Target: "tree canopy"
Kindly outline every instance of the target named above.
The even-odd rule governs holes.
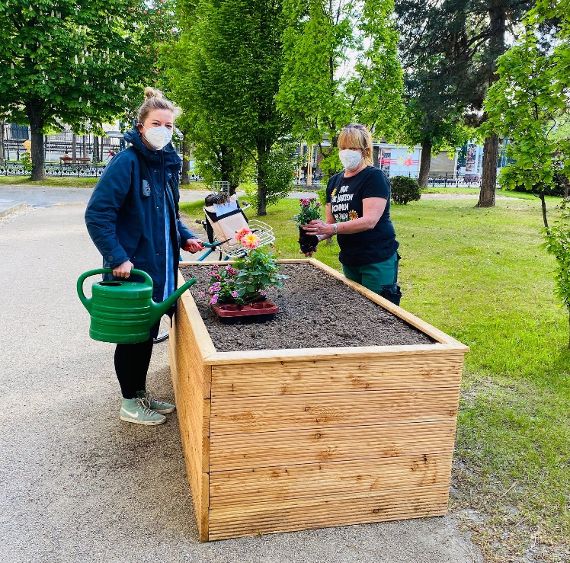
[[[280,108],[291,117],[295,134],[309,142],[318,144],[322,155],[329,158],[321,163],[321,168],[328,174],[337,170],[339,166],[334,147],[339,129],[353,120],[374,128],[375,136],[394,137],[398,129],[402,112],[402,72],[397,55],[398,34],[395,28],[393,14],[393,0],[364,0],[360,2],[347,2],[328,0],[283,0],[285,27],[283,38],[284,62],[277,101]],[[330,147],[326,148],[323,141],[329,140]]]
[[[570,179],[570,138],[561,129],[570,121],[570,3],[566,1],[540,3],[530,12],[524,22],[525,30],[520,40],[498,59],[498,79],[489,90],[485,103],[485,109],[489,117],[486,128],[508,138],[507,155],[511,161],[502,171],[502,184],[508,188],[522,187],[539,195],[545,193],[553,184],[557,173]]]
[[[31,3],[24,0],[6,0],[0,4],[0,112],[9,112],[14,121],[29,122],[32,133],[32,178],[43,178],[43,131],[47,126],[67,123],[80,130],[88,121],[96,124],[120,114],[132,105],[132,99],[142,99],[142,86],[155,80],[154,64],[159,36],[167,21],[162,4],[154,8],[142,0],[115,0],[111,2],[100,0],[46,0]]]
[[[258,214],[265,214],[268,193],[274,186],[267,183],[272,169],[271,158],[277,142],[289,134],[289,122],[276,107],[275,99],[282,70],[282,0],[200,0],[181,4],[180,20],[182,31],[180,40],[167,60],[173,92],[186,113],[184,124],[196,144],[198,156],[209,164],[211,170],[216,171],[236,185],[248,159],[253,159],[256,165]]]

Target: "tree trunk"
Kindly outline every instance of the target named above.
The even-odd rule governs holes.
[[[2,119],[2,121],[0,121],[0,163],[4,163],[5,159],[5,123]]]
[[[548,231],[549,227],[547,216],[547,211],[545,198],[544,193],[539,193],[539,198],[541,202],[541,208],[544,227],[545,227]]]
[[[497,163],[499,148],[499,137],[495,134],[486,138],[484,143],[483,164],[483,168],[480,193],[477,207],[493,207],[495,204],[495,198],[497,167]]]
[[[432,145],[432,141],[426,138],[422,143],[421,156],[420,167],[418,181],[420,188],[425,188],[427,185],[430,169],[431,163]]]
[[[269,149],[264,141],[258,141],[257,144],[257,212],[258,216],[263,216],[267,214],[267,190],[266,169],[269,157]]]
[[[26,113],[29,121],[31,134],[31,147],[30,154],[32,162],[32,167],[31,180],[41,180],[45,179],[44,162],[44,138],[43,134],[44,120],[42,113],[42,104],[37,100],[26,105]]]
[[[495,205],[495,195],[497,171],[497,166],[499,150],[499,140],[497,135],[493,135],[485,139],[483,159],[483,167],[479,200],[477,207],[491,207]],[[489,7],[490,31],[490,55],[492,59],[491,73],[488,86],[490,86],[497,80],[496,67],[497,58],[505,52],[506,48],[505,44],[506,22],[506,8],[504,0],[491,0]]]
[[[189,185],[189,146],[184,136],[182,140],[181,148],[182,156],[181,181],[181,185]]]
[[[95,133],[93,136],[92,158],[93,163],[95,163],[99,162],[99,138]]]

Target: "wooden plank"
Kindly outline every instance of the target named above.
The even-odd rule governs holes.
[[[363,523],[368,523],[402,519],[444,515],[447,511],[448,499],[448,486],[432,485],[421,490],[403,491],[400,495],[390,493],[370,494],[337,500],[333,499],[307,499],[293,503],[285,503],[212,509],[210,513],[210,540],[214,540],[241,536]]]
[[[330,392],[376,391],[396,389],[459,388],[463,361],[463,354],[452,354],[432,353],[423,355],[420,362],[399,356],[388,356],[372,358],[346,358],[341,361],[326,359],[307,361],[266,363],[261,370],[258,363],[246,363],[239,366],[231,365],[215,365],[212,371],[212,398],[270,395],[288,395]]]
[[[204,365],[201,347],[211,353],[213,346],[205,328],[200,329],[201,320],[196,315],[195,306],[189,294],[184,294],[179,301],[170,348],[176,368],[173,373],[179,424],[187,470],[200,537],[204,541],[208,539],[209,489],[209,432],[211,368]]]
[[[200,365],[200,372],[190,381],[194,385],[198,385],[202,388],[200,392],[203,398],[210,398],[211,374],[211,369],[204,365],[204,355],[215,353],[215,348],[190,293],[185,293],[179,301],[176,317],[178,317],[177,332],[177,337],[185,343],[178,348],[179,352],[178,356],[188,372]]]
[[[333,277],[341,281],[356,291],[416,328],[435,339],[439,343],[452,345],[467,352],[468,347],[440,330],[400,307],[387,300],[374,292],[355,282],[346,278],[343,274],[321,262],[311,257],[310,263],[319,268]]]
[[[368,424],[406,422],[417,422],[431,420],[445,420],[456,417],[458,406],[458,389],[442,389],[434,391],[395,390],[387,392],[341,393],[325,393],[306,395],[252,397],[216,399],[212,404],[210,427],[211,435],[254,432],[265,432],[277,430],[311,428],[324,428],[334,426],[354,426]]]
[[[368,459],[375,459],[405,455],[420,455],[426,451],[448,453],[453,451],[455,432],[455,419],[450,418],[446,420],[421,422],[412,424],[385,424],[350,427],[335,427],[317,430],[309,429],[295,429],[275,432],[216,435],[211,436],[210,464],[212,472],[235,469],[274,466],[287,466],[298,464]]]
[[[459,354],[463,356],[466,350],[457,348],[454,344],[435,344],[404,345],[396,346],[382,346],[318,348],[282,349],[246,350],[242,351],[218,352],[207,356],[203,359],[207,365],[224,365],[248,363],[265,363],[277,361],[281,362],[298,361],[310,361],[322,358],[329,359],[361,358],[363,359],[381,357],[390,355],[411,357],[434,353],[449,354]]]
[[[360,494],[420,489],[434,484],[449,485],[451,466],[451,454],[432,453],[427,449],[424,454],[374,460],[353,460],[346,462],[310,464],[217,472],[210,474],[210,509],[256,504],[289,502],[296,499],[319,498],[334,498],[338,500]]]
[[[197,350],[201,352],[202,358],[216,352],[216,349],[204,323],[203,322],[195,302],[191,293],[187,291],[183,294],[179,300],[183,305],[187,315],[188,320],[192,328],[193,335],[197,343]],[[180,271],[178,273],[178,282],[179,286],[186,282]]]
[[[199,514],[197,514],[197,518],[200,541],[209,541],[209,524],[210,502],[210,477],[209,473],[203,472],[200,480],[202,488],[200,496],[201,498],[201,509]]]

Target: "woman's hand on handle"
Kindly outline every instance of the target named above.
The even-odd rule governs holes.
[[[130,273],[134,266],[128,259],[127,261],[114,268],[112,272],[114,277],[126,279],[130,277]]]
[[[204,248],[203,244],[201,240],[197,238],[190,238],[192,239],[187,239],[183,247],[183,250],[193,253],[199,252],[200,251],[204,249]]]

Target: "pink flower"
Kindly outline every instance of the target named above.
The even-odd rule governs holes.
[[[234,290],[234,291],[231,292],[232,299],[233,298],[235,299],[238,298],[238,292]]]
[[[301,206],[306,207],[310,205],[310,199],[306,198],[301,198],[300,201]]]
[[[225,268],[226,272],[231,276],[235,276],[238,272],[236,269],[229,265],[228,264]]]
[[[219,298],[219,295],[217,294],[213,294],[210,300],[210,304],[212,305],[216,304]]]
[[[245,248],[252,249],[252,250],[258,247],[260,242],[259,237],[253,233],[250,232],[249,234],[245,234],[241,239],[240,241],[241,243]]]
[[[241,242],[242,238],[252,232],[249,228],[245,227],[236,232],[235,239],[239,242]]]

